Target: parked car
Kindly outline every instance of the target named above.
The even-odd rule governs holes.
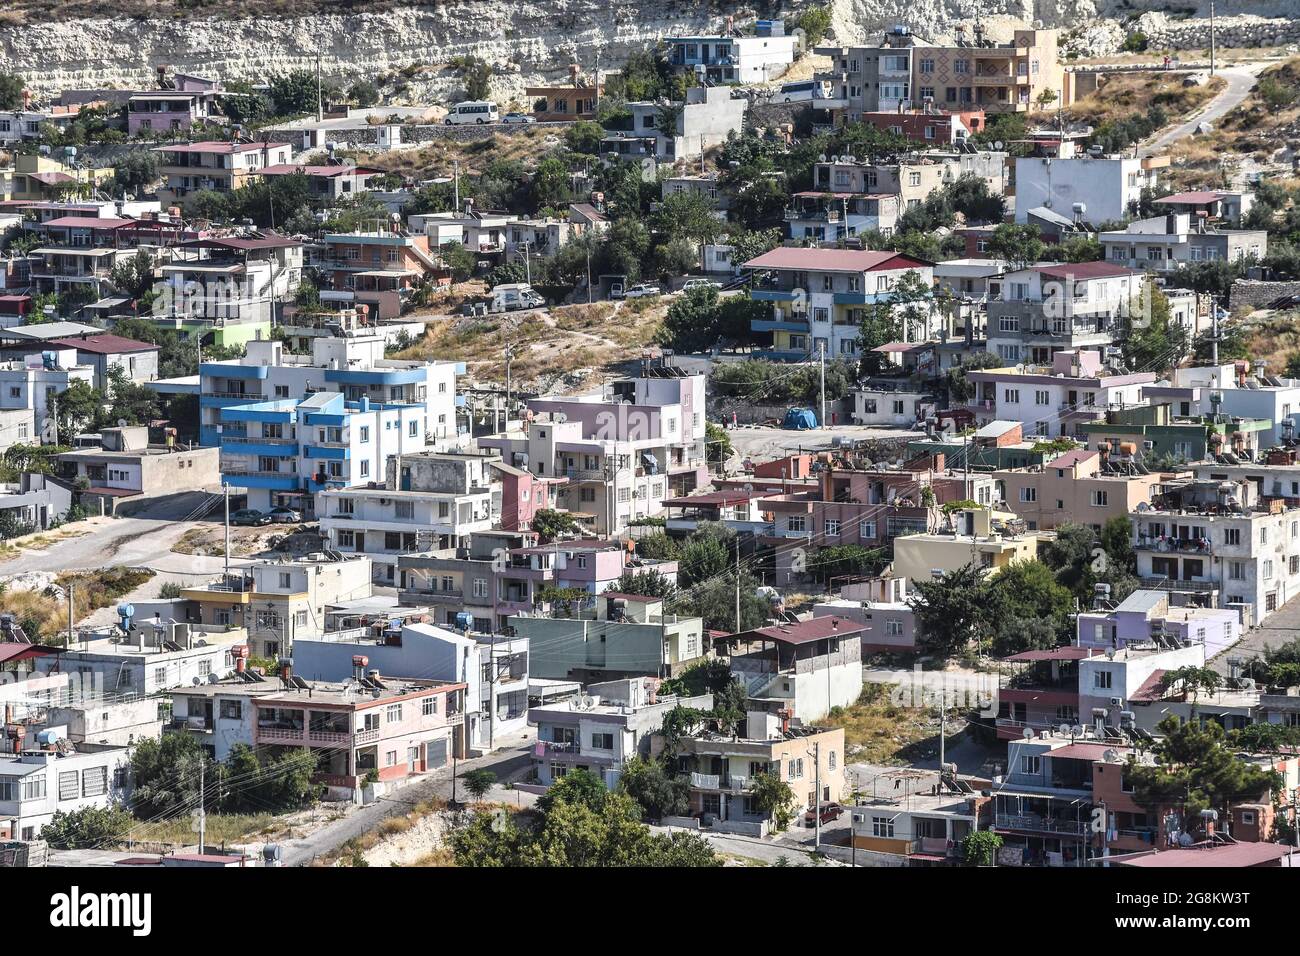
[[[821,812],[821,822],[824,824],[839,818],[844,813],[844,808],[840,804],[831,802],[822,804],[820,808]],[[813,826],[815,822],[816,812],[812,809],[805,811],[804,820],[806,826]]]
[[[500,122],[504,124],[534,124],[536,121],[535,117],[523,113],[515,112],[510,112],[502,115]]]
[[[647,284],[639,284],[627,289],[625,293],[625,298],[630,299],[636,299],[646,297],[652,297],[661,295],[661,291],[658,286]]]
[[[268,515],[256,509],[240,509],[230,515],[230,524],[238,526],[260,526],[270,524],[273,519]]]
[[[682,292],[689,292],[696,288],[714,288],[721,289],[721,283],[705,278],[691,278],[686,281],[682,288]]]
[[[283,506],[278,506],[271,509],[265,515],[274,523],[300,523],[303,519],[302,515],[298,510]]]

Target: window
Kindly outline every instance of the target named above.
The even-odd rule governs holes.
[[[1112,671],[1101,669],[1094,671],[1094,680],[1093,685],[1094,689],[1111,689],[1113,681]]]
[[[1026,775],[1037,776],[1041,774],[1041,758],[1037,755],[1022,755],[1020,761],[1020,772]]]
[[[1091,502],[1092,506],[1106,506],[1108,503],[1108,492],[1104,490],[1094,490],[1091,494]]]
[[[1008,404],[1018,404],[1020,400],[1018,389],[1008,388],[1004,390],[1004,402]]]
[[[412,519],[414,516],[414,507],[413,502],[407,501],[397,501],[394,505],[394,516],[398,519]]]
[[[58,773],[58,797],[60,801],[76,799],[80,793],[80,783],[78,771],[73,770]]]
[[[835,751],[831,750],[828,755],[828,769],[832,770],[836,769],[836,764],[837,760]]]
[[[430,696],[423,699],[422,704],[422,716],[431,716],[437,714],[437,697]]]
[[[1045,406],[1049,404],[1050,399],[1048,390],[1035,390],[1035,404],[1041,406]]]
[[[361,426],[360,430],[359,441],[361,443],[368,443],[370,436],[370,430],[369,426]]]
[[[1020,489],[1020,500],[1023,502],[1036,502],[1037,498],[1037,489],[1034,487],[1024,487]]]
[[[825,534],[828,536],[838,536],[840,528],[840,521],[835,519],[827,519],[825,522]]]
[[[860,536],[867,539],[874,539],[876,536],[876,522],[872,521],[862,521],[860,524]]]
[[[279,586],[282,588],[289,588],[291,585],[291,574],[287,572],[281,572],[279,575]]]
[[[894,838],[894,824],[892,819],[887,817],[880,817],[872,816],[872,833],[874,837]]]
[[[1225,537],[1224,541],[1225,545],[1240,545],[1241,541],[1241,532],[1239,528],[1226,528],[1224,533]]]
[[[364,478],[369,476],[369,461],[363,459],[360,463],[360,476]]]
[[[591,737],[591,746],[596,749],[612,750],[614,745],[614,733],[606,732],[593,733]]]
[[[903,626],[901,620],[886,620],[886,634],[892,636],[900,636],[903,632]]]
[[[219,715],[221,719],[226,719],[237,720],[242,719],[242,702],[238,700],[223,700],[219,702]]]
[[[107,766],[85,768],[82,774],[82,797],[89,797],[101,795],[107,792]]]
[[[791,532],[804,532],[806,529],[806,521],[805,517],[801,515],[787,517],[787,530]]]
[[[399,702],[398,704],[392,704],[387,706],[385,716],[386,722],[391,723],[400,721],[402,717],[402,706]]]

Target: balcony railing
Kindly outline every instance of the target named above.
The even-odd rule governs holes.
[[[1056,818],[1037,815],[1019,815],[997,814],[995,818],[995,827],[1002,829],[1024,830],[1055,833],[1082,834],[1086,831],[1087,822],[1082,820]]]
[[[750,782],[749,777],[725,776],[713,774],[707,774],[692,772],[690,784],[692,788],[736,792],[742,792],[749,788]]]
[[[581,754],[581,744],[577,741],[560,742],[552,741],[536,741],[536,756],[543,756],[555,754]]]

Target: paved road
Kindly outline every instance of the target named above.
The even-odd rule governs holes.
[[[408,813],[413,805],[433,797],[448,799],[452,796],[452,768],[448,767],[426,775],[343,818],[333,822],[300,839],[281,842],[286,866],[307,865],[315,858],[326,854],[377,826],[386,817]],[[531,759],[530,747],[525,744],[478,758],[459,761],[456,769],[460,776],[471,769],[490,769],[502,779],[527,767]],[[458,789],[459,796],[464,800],[465,792],[462,785]]]
[[[1198,125],[1203,122],[1213,123],[1241,103],[1255,86],[1258,73],[1269,64],[1258,62],[1219,69],[1216,74],[1226,79],[1228,85],[1208,103],[1205,108],[1186,121],[1163,132],[1138,150],[1138,155],[1144,157],[1164,152],[1177,141],[1194,134]]]

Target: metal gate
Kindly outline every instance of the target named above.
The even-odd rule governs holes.
[[[447,749],[448,742],[446,738],[426,742],[425,749],[426,769],[430,770],[445,766],[448,758]]]

